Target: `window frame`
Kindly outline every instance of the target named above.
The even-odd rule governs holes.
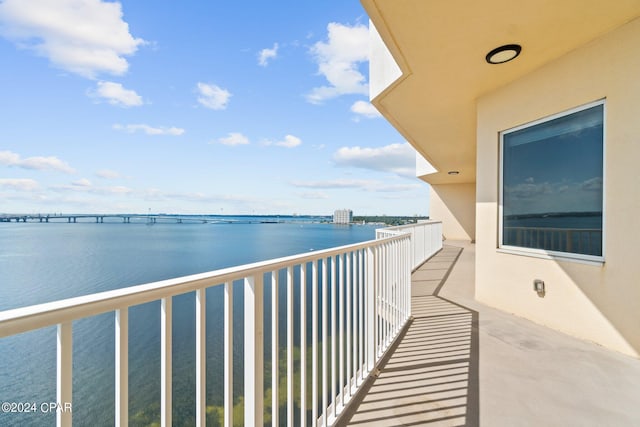
[[[498,235],[497,248],[499,252],[549,259],[567,260],[599,265],[605,263],[606,221],[606,129],[607,115],[606,98],[598,100],[548,116],[507,129],[499,132],[499,147],[498,166],[499,170],[498,185]],[[602,116],[603,124],[602,147],[602,213],[601,247],[602,252],[600,256],[523,247],[503,244],[504,218],[503,214],[504,202],[504,136],[514,132],[522,130],[585,110],[599,105],[603,107]]]

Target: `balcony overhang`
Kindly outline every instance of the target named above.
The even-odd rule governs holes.
[[[471,1],[461,0],[439,1],[431,0],[361,0],[373,24],[401,71],[401,76],[371,100],[378,109],[438,172],[420,177],[431,184],[475,182],[476,170],[476,102],[478,98],[527,74],[553,60],[640,16],[640,0],[617,0],[613,2],[598,0],[528,0],[524,1],[502,0]],[[499,64],[490,64],[484,57],[493,49],[508,44],[518,44],[523,48],[517,59]],[[371,59],[373,68],[377,59],[374,54]]]

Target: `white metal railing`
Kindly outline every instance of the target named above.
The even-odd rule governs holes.
[[[376,238],[378,239],[408,232],[411,236],[411,268],[414,270],[437,252],[442,249],[443,242],[442,233],[442,221],[422,221],[417,223],[391,227],[376,230]]]
[[[115,425],[128,426],[128,354],[129,308],[152,301],[161,300],[161,426],[172,425],[172,297],[195,291],[196,349],[196,426],[204,426],[206,413],[205,391],[206,387],[206,288],[224,285],[224,426],[233,426],[233,375],[234,365],[233,282],[241,280],[244,285],[244,423],[253,426],[263,425],[264,407],[264,304],[271,304],[271,321],[272,425],[279,425],[279,348],[278,289],[280,285],[286,286],[287,383],[286,424],[306,426],[309,414],[313,425],[332,425],[410,318],[410,275],[417,253],[433,254],[441,247],[441,237],[435,236],[440,229],[436,221],[408,227],[393,228],[390,236],[367,242],[246,265],[0,312],[0,338],[50,326],[57,325],[57,402],[62,405],[72,403],[72,373],[73,321],[107,312],[115,313]],[[294,390],[294,289],[299,293],[300,351],[300,389]],[[57,426],[70,426],[73,418],[70,411],[57,411]],[[298,392],[300,409],[294,411],[294,396]],[[271,296],[265,295],[265,281],[270,284]],[[310,356],[307,351],[307,335],[311,335]],[[307,305],[310,292],[311,316]],[[427,241],[436,243],[428,249]],[[310,359],[311,372],[306,371]],[[310,385],[311,397],[306,395]]]

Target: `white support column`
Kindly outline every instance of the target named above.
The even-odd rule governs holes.
[[[172,424],[172,297],[166,297],[161,300],[161,427],[170,427]]]
[[[224,286],[224,427],[233,427],[233,282],[226,282]]]
[[[73,351],[72,328],[72,322],[58,324],[57,333],[57,403],[64,407],[68,404],[72,404],[72,355]],[[56,423],[57,427],[70,427],[72,424],[72,411],[62,411],[58,410],[56,413]]]
[[[198,289],[196,292],[196,305],[195,309],[196,315],[196,404],[196,427],[205,427],[206,423],[206,289]]]
[[[128,309],[126,307],[115,311],[115,427],[126,427],[128,424]]]
[[[272,373],[272,426],[279,426],[279,340],[279,284],[278,271],[271,271],[271,347],[271,351],[272,363],[271,367]]]
[[[244,374],[244,397],[245,409],[244,424],[250,426],[263,426],[263,403],[264,398],[263,381],[263,309],[263,273],[244,278],[244,344],[245,359]]]

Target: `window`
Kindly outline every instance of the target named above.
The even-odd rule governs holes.
[[[500,248],[524,249],[529,252],[599,261],[603,260],[603,192],[604,100],[542,120],[503,132],[500,139],[501,157]]]

